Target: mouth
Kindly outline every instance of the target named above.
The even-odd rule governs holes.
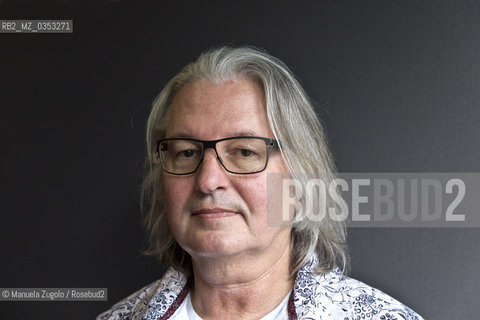
[[[204,208],[197,210],[193,211],[192,216],[204,219],[211,219],[218,218],[227,217],[239,214],[239,212],[232,210],[224,208]]]

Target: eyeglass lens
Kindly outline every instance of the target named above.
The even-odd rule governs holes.
[[[224,140],[217,142],[215,148],[220,161],[226,170],[235,173],[251,173],[261,171],[265,168],[268,156],[267,146],[264,140],[255,138],[240,138],[234,139]],[[203,152],[203,146],[202,142],[184,139],[186,140],[169,140],[162,142],[159,149],[160,155],[164,169],[168,172],[178,174],[186,174],[195,172],[202,160]]]

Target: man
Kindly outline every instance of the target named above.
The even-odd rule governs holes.
[[[161,279],[136,292],[101,315],[97,319],[340,319],[422,319],[416,313],[387,295],[343,274],[348,267],[344,224],[325,215],[321,221],[314,221],[290,211],[291,225],[280,227],[269,222],[268,218],[277,216],[283,200],[276,188],[267,187],[268,178],[278,174],[297,178],[303,185],[307,182],[304,173],[318,173],[327,183],[334,178],[334,167],[322,128],[306,94],[293,75],[282,62],[266,53],[252,48],[221,48],[202,54],[196,62],[188,65],[167,84],[154,103],[147,125],[147,141],[148,171],[144,183],[144,197],[149,205],[146,224],[151,246],[149,253],[172,266]],[[336,202],[328,195],[326,201],[331,206]]]

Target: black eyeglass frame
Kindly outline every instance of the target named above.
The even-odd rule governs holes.
[[[279,149],[279,143],[276,139],[254,136],[236,136],[214,140],[205,140],[186,138],[170,138],[164,139],[157,141],[156,149],[156,153],[160,161],[163,171],[175,175],[187,175],[195,173],[197,171],[204,159],[205,150],[210,148],[214,150],[217,158],[224,169],[228,172],[234,174],[246,175],[259,173],[265,170],[268,164],[270,151],[272,149]],[[232,171],[226,168],[216,148],[216,143],[228,140],[233,140],[235,139],[256,139],[263,140],[266,145],[266,157],[265,166],[260,170],[252,172],[241,173]],[[184,140],[202,143],[202,152],[200,160],[196,168],[192,172],[186,173],[174,173],[166,170],[163,161],[162,157],[160,155],[160,144],[164,142],[171,141],[175,140]]]

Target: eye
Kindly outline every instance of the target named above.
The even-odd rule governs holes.
[[[254,154],[255,153],[251,150],[247,149],[240,149],[239,152],[242,156],[247,157],[248,157]]]
[[[190,149],[186,149],[188,150],[181,150],[183,151],[179,152],[179,156],[182,156],[188,158],[194,156],[195,153],[196,152]]]

